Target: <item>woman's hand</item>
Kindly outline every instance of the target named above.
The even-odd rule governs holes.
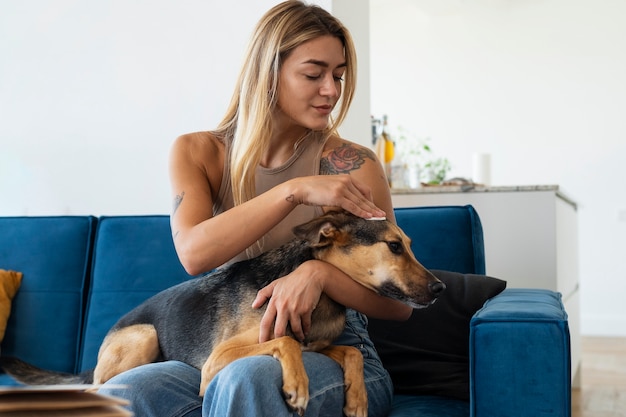
[[[318,206],[333,207],[339,207],[357,216],[365,218],[376,217],[385,217],[386,213],[374,204],[371,188],[350,175],[344,174],[339,175],[323,175],[307,177],[299,177],[290,181],[293,188],[293,192],[290,196],[292,203]]]
[[[308,333],[311,325],[311,319],[312,313],[318,303],[323,290],[323,273],[320,267],[320,263],[315,261],[307,261],[301,265],[293,272],[272,282],[258,292],[257,296],[253,303],[252,308],[259,308],[267,301],[268,305],[261,322],[259,338],[259,344],[274,338],[285,336],[288,324],[297,340],[303,341]]]

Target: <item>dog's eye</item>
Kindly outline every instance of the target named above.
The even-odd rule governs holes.
[[[389,248],[392,253],[397,254],[402,254],[403,252],[403,247],[401,243],[401,242],[394,241],[392,242],[387,242]]]

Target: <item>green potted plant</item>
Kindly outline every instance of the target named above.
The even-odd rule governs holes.
[[[442,184],[445,180],[452,167],[448,159],[444,157],[439,157],[435,156],[429,143],[430,137],[423,138],[419,137],[400,126],[397,128],[398,134],[398,138],[396,142],[396,157],[402,159],[402,164],[410,177],[408,182],[411,188],[415,188],[415,184],[428,185],[437,185]]]

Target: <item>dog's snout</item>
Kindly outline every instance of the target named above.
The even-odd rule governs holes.
[[[437,281],[429,284],[429,288],[432,293],[436,295],[440,294],[446,289],[446,285],[442,282],[441,281]]]

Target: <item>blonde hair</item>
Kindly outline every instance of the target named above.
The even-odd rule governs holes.
[[[263,150],[268,148],[273,129],[271,116],[277,104],[277,90],[281,64],[294,49],[304,43],[321,36],[330,35],[339,39],[343,44],[346,63],[343,91],[336,115],[322,132],[326,135],[334,133],[345,117],[353,97],[356,84],[356,54],[352,38],[346,27],[337,19],[319,6],[306,4],[301,1],[289,0],[275,6],[266,13],[257,24],[246,53],[246,58],[240,73],[236,87],[227,111],[214,133],[226,141],[231,141],[230,162],[232,192],[235,206],[256,197],[255,172],[260,162]]]

